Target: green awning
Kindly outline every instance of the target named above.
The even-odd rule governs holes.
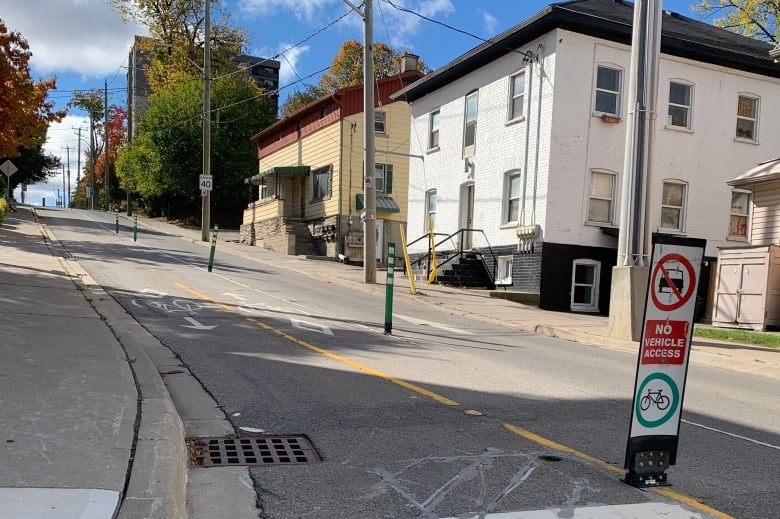
[[[244,180],[247,185],[251,183],[255,184],[264,177],[271,175],[294,176],[296,175],[301,176],[308,176],[310,173],[310,166],[278,166],[266,170]]]
[[[376,208],[377,212],[385,212],[396,213],[400,212],[400,208],[391,196],[378,194],[376,196]],[[356,210],[363,210],[365,206],[364,201],[364,194],[360,193],[356,195]]]

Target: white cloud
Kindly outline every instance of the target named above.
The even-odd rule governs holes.
[[[81,166],[85,165],[85,156],[89,147],[88,118],[77,116],[68,115],[60,122],[51,124],[47,133],[47,140],[43,147],[44,153],[59,157],[65,166],[65,175],[60,171],[46,182],[28,186],[26,197],[28,203],[38,205],[42,203],[42,199],[46,198],[46,206],[54,206],[58,195],[62,197],[63,191],[68,191],[68,184],[67,171],[70,170],[70,190],[75,190],[76,180],[79,176],[78,138],[75,128],[86,128],[81,133]],[[21,201],[21,188],[17,187],[15,194],[16,200]],[[70,163],[66,162],[69,154]]]
[[[490,36],[495,35],[497,29],[499,25],[499,20],[489,12],[480,9],[477,14],[481,15],[484,27],[485,33]]]
[[[119,14],[109,6],[107,0],[0,0],[0,11],[5,22],[12,30],[20,32],[30,45],[33,69],[37,74],[47,75],[57,72],[72,72],[87,76],[100,76],[115,72],[125,63],[134,34],[144,34],[145,30],[135,25],[123,23]]]
[[[285,11],[292,12],[297,18],[311,22],[319,18],[325,8],[335,4],[347,7],[341,0],[239,0],[238,4],[241,12],[251,16],[270,15]]]

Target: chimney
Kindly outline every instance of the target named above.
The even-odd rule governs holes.
[[[413,71],[417,71],[419,56],[407,52],[402,55],[401,60],[401,73]]]

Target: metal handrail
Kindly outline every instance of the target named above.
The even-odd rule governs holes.
[[[439,264],[440,267],[450,262],[455,258],[459,258],[471,251],[463,251],[464,236],[466,232],[476,232],[481,233],[487,245],[487,250],[492,260],[492,268],[489,268],[485,260],[485,251],[480,251],[481,258],[484,263],[492,284],[495,284],[498,262],[497,258],[483,229],[463,228],[449,235],[441,233],[434,233],[434,236],[445,236],[442,240],[432,246],[435,251],[441,245],[448,241],[452,241],[454,237],[459,236],[458,246],[452,248],[457,249],[455,253],[450,256]],[[429,244],[428,252],[417,259],[412,263],[419,266],[423,261],[430,260],[432,255],[432,248]],[[418,238],[407,244],[408,247],[424,239],[430,239],[429,233]],[[430,261],[427,261],[427,274],[430,278]]]

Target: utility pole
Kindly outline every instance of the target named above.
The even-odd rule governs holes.
[[[652,163],[653,140],[655,128],[660,52],[662,9],[661,0],[635,0],[634,7],[630,77],[623,181],[622,186],[620,224],[616,266],[613,270],[609,323],[611,336],[636,341],[640,339],[649,272],[650,235],[646,212],[647,208],[648,186]]]
[[[105,128],[104,126],[105,140],[104,144],[105,172],[104,178],[105,184],[105,197],[106,211],[110,211],[109,176],[109,112],[108,99],[107,80],[104,80],[104,114]]]
[[[372,0],[364,0],[362,11],[349,0],[343,0],[347,5],[364,19],[364,51],[363,55],[364,77],[364,214],[363,222],[364,237],[364,283],[372,283],[376,282],[376,200],[375,177],[375,141],[374,118],[374,84],[373,13]]]
[[[203,126],[202,152],[203,156],[203,175],[211,175],[210,161],[211,145],[210,84],[210,68],[211,56],[210,39],[211,35],[210,4],[211,0],[205,0],[204,35],[203,100],[203,118],[202,122]],[[210,215],[210,191],[206,191],[202,193],[202,234],[201,239],[205,242],[209,241]]]
[[[94,150],[95,146],[94,125],[94,114],[90,111],[90,209],[94,211],[95,187],[95,155]]]
[[[76,128],[78,137],[77,148],[77,192],[80,182],[80,168],[81,146],[81,137],[82,127]]]
[[[62,208],[66,207],[65,206],[65,199],[66,197],[65,192],[66,194],[65,187],[66,187],[65,182],[65,164],[61,164],[62,168],[62,175],[63,185],[62,194],[62,198],[60,202]]]
[[[66,150],[67,162],[67,192],[66,201],[67,207],[70,207],[71,186],[70,181],[70,160],[69,155],[70,145],[65,146]]]

